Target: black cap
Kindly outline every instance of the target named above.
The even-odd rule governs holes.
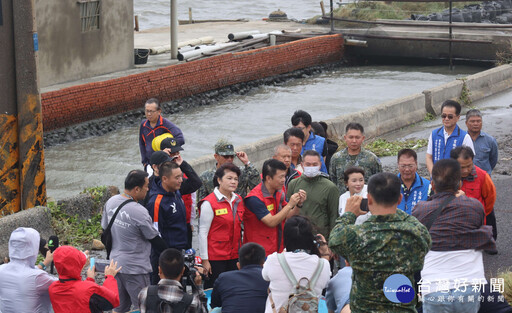
[[[150,165],[159,165],[166,161],[171,161],[171,159],[169,155],[166,152],[162,151],[157,151],[153,153],[150,158]]]
[[[184,150],[177,142],[174,138],[166,138],[160,142],[160,149],[163,150],[169,148],[171,151],[171,153],[175,153]]]

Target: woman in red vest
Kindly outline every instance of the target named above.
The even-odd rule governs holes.
[[[200,204],[199,235],[199,248],[203,266],[207,275],[209,274],[209,280],[205,281],[205,289],[212,288],[216,279],[221,273],[237,269],[238,251],[242,244],[241,227],[244,209],[243,199],[239,195],[234,193],[238,186],[238,180],[241,174],[240,169],[231,163],[227,163],[218,168],[213,179],[215,188],[213,192],[203,199]]]

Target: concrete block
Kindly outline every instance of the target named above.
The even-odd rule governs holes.
[[[463,84],[462,80],[457,80],[423,91],[423,93],[425,96],[425,107],[426,111],[432,114],[439,115],[441,112],[441,106],[443,102],[450,99],[457,100],[461,93]]]
[[[467,77],[466,84],[470,92],[470,97],[473,102],[489,96],[500,92],[512,87],[512,66],[507,64],[478,73]]]
[[[45,207],[37,207],[18,212],[18,213],[6,216],[0,218],[0,260],[9,255],[8,254],[8,242],[12,231],[20,227],[29,227],[33,228],[39,232],[41,237],[47,239],[52,235],[56,235],[51,225],[51,215],[49,209]]]

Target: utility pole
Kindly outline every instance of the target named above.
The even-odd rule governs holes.
[[[178,55],[178,24],[177,4],[177,0],[170,0],[170,41],[171,55],[171,59],[177,59]]]
[[[37,55],[38,45],[34,7],[34,0],[0,0],[2,18],[0,18],[0,41],[4,44],[0,46],[0,66],[0,123],[0,215],[12,213],[40,205],[46,205],[46,195],[43,138],[42,116],[37,74]]]

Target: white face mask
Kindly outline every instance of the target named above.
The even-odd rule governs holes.
[[[303,174],[308,177],[315,177],[319,175],[320,173],[320,166],[313,166],[311,167],[304,167],[304,171]]]

